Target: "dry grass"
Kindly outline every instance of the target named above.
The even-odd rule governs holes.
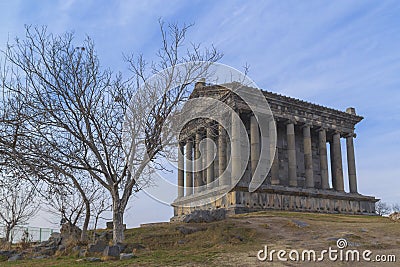
[[[70,257],[62,257],[55,259],[23,261],[14,263],[0,262],[0,266],[161,266],[254,266],[260,264],[256,257],[257,251],[262,249],[264,245],[276,249],[313,249],[320,251],[330,246],[336,247],[336,238],[345,238],[352,247],[362,250],[369,249],[375,254],[397,254],[397,265],[400,260],[400,242],[398,238],[400,231],[400,223],[395,223],[386,218],[375,216],[360,216],[270,211],[234,216],[224,221],[205,224],[176,224],[158,225],[141,228],[130,229],[126,230],[126,240],[135,251],[136,258],[124,261],[109,261],[98,263],[76,262],[76,258]],[[180,226],[187,226],[202,229],[190,234],[183,234],[176,228]],[[293,263],[283,263],[274,261],[267,264],[269,266],[292,266]],[[315,266],[331,266],[333,262],[321,262]],[[304,227],[299,227],[293,220],[300,221],[308,225]],[[395,264],[385,263],[381,266],[398,266]],[[365,261],[358,266],[368,266]],[[347,266],[343,262],[334,265]],[[357,266],[353,262],[351,266]],[[370,266],[380,266],[371,264]]]

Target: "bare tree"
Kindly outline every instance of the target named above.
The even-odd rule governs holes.
[[[93,228],[93,242],[95,242],[96,236],[96,231],[98,227],[99,221],[101,220],[105,221],[110,219],[104,216],[111,211],[112,207],[112,202],[107,193],[104,189],[98,189],[91,199],[91,209]]]
[[[379,200],[379,201],[375,203],[375,211],[377,214],[381,216],[390,214],[391,209],[389,205],[386,203]]]
[[[111,202],[106,190],[96,182],[88,178],[84,179],[80,178],[80,185],[84,192],[85,192],[86,200],[84,200],[79,191],[75,188],[73,184],[65,184],[61,186],[50,185],[47,189],[46,195],[44,196],[45,204],[48,207],[46,211],[54,215],[61,224],[67,223],[73,226],[82,226],[82,231],[88,232],[88,225],[87,221],[93,221],[94,229],[96,229],[99,220],[103,219],[102,214],[107,211],[111,211]],[[85,201],[87,201],[90,206],[90,212],[87,212]],[[81,235],[81,241],[85,240]]]
[[[5,237],[8,242],[12,242],[12,231],[17,226],[23,225],[35,216],[39,209],[39,203],[37,197],[35,186],[25,181],[19,177],[12,177],[9,175],[3,175],[1,180],[0,189],[0,225],[4,227]]]
[[[123,216],[131,196],[150,184],[151,175],[157,167],[156,160],[168,153],[168,145],[162,142],[163,127],[171,123],[170,119],[187,97],[193,83],[206,75],[208,64],[194,64],[185,72],[192,74],[180,79],[179,85],[170,90],[170,86],[177,78],[175,68],[177,64],[188,62],[215,62],[222,57],[214,48],[202,50],[196,45],[185,47],[183,43],[190,25],[181,27],[174,24],[165,27],[161,21],[162,45],[157,55],[159,60],[147,64],[143,57],[127,57],[133,76],[124,80],[121,74],[114,75],[110,70],[101,68],[91,39],[87,38],[82,45],[76,46],[74,36],[68,33],[61,36],[56,36],[47,33],[46,28],[26,28],[26,38],[22,40],[17,39],[13,45],[9,45],[4,55],[10,70],[7,79],[3,77],[3,90],[9,93],[11,99],[19,99],[18,115],[11,121],[5,121],[12,129],[14,139],[10,140],[9,135],[0,136],[0,143],[13,159],[40,178],[59,183],[57,179],[53,181],[46,173],[57,173],[67,178],[81,194],[85,201],[86,213],[90,213],[90,202],[76,174],[81,173],[94,180],[109,192],[112,202],[112,211],[114,227],[113,238],[115,243],[123,241]],[[141,86],[147,82],[149,77],[166,68],[170,68],[162,83],[153,87]],[[130,138],[127,143],[123,135],[125,115],[130,114]],[[11,105],[15,113],[16,106]]]
[[[391,208],[392,210],[392,212],[400,212],[400,204],[398,203],[394,203]]]

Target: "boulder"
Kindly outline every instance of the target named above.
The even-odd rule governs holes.
[[[17,251],[11,250],[0,250],[0,256],[3,256],[7,258],[9,258]]]
[[[120,260],[125,260],[130,259],[134,257],[134,254],[132,253],[121,253],[120,256]]]
[[[103,240],[97,240],[94,244],[90,244],[88,247],[88,252],[94,253],[99,252],[103,252],[106,247],[108,244],[109,243]]]
[[[181,220],[186,223],[201,223],[206,222],[206,223],[225,219],[226,215],[226,213],[225,209],[217,209],[213,210],[196,210],[189,214],[185,215],[183,215]]]
[[[127,247],[127,245],[123,243],[118,243],[115,245],[119,247],[119,251],[122,252],[124,252]]]
[[[74,242],[80,239],[82,231],[80,228],[75,225],[73,225],[69,223],[64,223],[62,226],[60,231],[61,243],[65,245],[66,244],[70,241]]]
[[[21,254],[16,254],[12,256],[7,260],[9,261],[13,261],[22,260],[23,258]]]
[[[107,257],[118,258],[119,258],[120,254],[120,252],[119,247],[115,245],[116,246],[106,246],[106,247],[103,252],[103,256]]]

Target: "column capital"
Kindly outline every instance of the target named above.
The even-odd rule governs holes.
[[[286,125],[290,124],[297,125],[297,121],[294,119],[285,119],[287,120],[283,123]]]
[[[326,132],[328,129],[329,128],[322,126],[318,126],[320,127],[315,127],[314,129],[319,132],[324,131]]]
[[[311,129],[313,125],[312,124],[311,122],[307,122],[303,124],[299,127],[302,129],[306,127],[309,127]]]
[[[356,138],[357,136],[357,134],[353,132],[349,133],[345,133],[344,132],[343,137],[348,138],[346,137],[351,137]]]

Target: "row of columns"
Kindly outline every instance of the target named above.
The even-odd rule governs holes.
[[[241,165],[241,150],[239,120],[239,116],[232,116],[230,152],[232,162],[231,173],[225,171],[227,167],[227,135],[225,130],[222,125],[218,125],[218,133],[217,166],[214,166],[213,156],[214,158],[213,143],[208,142],[206,148],[205,159],[204,163],[200,158],[201,156],[200,145],[203,136],[198,130],[195,134],[194,141],[191,137],[186,142],[186,153],[184,151],[185,143],[180,143],[179,148],[180,152],[178,158],[178,197],[184,197],[184,160],[183,155],[186,154],[186,190],[186,195],[190,195],[198,191],[200,186],[207,184],[216,186],[215,177],[220,177],[220,185],[229,185],[231,178],[240,175]],[[344,191],[342,159],[342,153],[340,140],[341,136],[339,132],[335,132],[330,143],[331,175],[333,189],[337,191]],[[286,131],[288,162],[288,174],[289,186],[298,187],[297,172],[295,123],[289,120],[286,124]],[[315,184],[313,164],[311,126],[307,124],[302,126],[304,150],[305,184],[306,188],[314,188]],[[327,152],[327,134],[325,129],[320,128],[318,136],[318,146],[320,159],[321,185],[321,189],[329,189],[328,161]],[[251,115],[250,120],[250,164],[253,175],[260,159],[260,136],[258,123],[255,117]],[[357,185],[354,150],[353,135],[347,135],[346,141],[348,168],[349,185],[351,193],[357,193]],[[271,185],[280,185],[279,172],[279,161],[278,148],[274,156],[272,154],[273,162],[271,168]],[[207,126],[206,131],[206,137],[210,139],[214,139],[215,133],[213,128]],[[210,164],[205,171],[201,171],[206,161]],[[207,178],[203,180],[203,172]],[[269,127],[269,129],[275,130],[275,127]]]

